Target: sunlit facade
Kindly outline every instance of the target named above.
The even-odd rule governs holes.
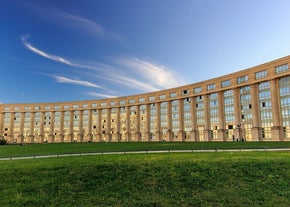
[[[201,82],[170,89],[149,93],[108,99],[72,102],[17,104],[0,104],[0,138],[7,139],[9,143],[80,142],[129,142],[180,141],[184,142],[217,141],[290,141],[290,73],[289,69],[290,55],[261,65],[227,75]]]

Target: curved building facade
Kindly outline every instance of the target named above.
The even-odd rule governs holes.
[[[231,141],[235,140],[258,141],[290,141],[290,73],[289,69],[290,55],[261,65],[220,77],[201,82],[156,92],[109,99],[72,102],[17,104],[0,104],[0,138],[6,139],[11,143],[76,142],[117,142],[160,141],[187,141],[191,142],[200,141]]]

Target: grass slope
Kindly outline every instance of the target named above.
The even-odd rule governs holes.
[[[28,144],[24,146],[18,145],[10,145],[0,146],[0,157],[30,156],[37,155],[64,154],[77,153],[100,152],[105,152],[112,151],[116,152],[125,151],[148,150],[184,150],[189,149],[189,150],[212,149],[227,149],[256,148],[260,149],[269,148],[290,148],[290,142],[185,142],[129,142],[125,143],[68,143],[32,144]]]
[[[238,153],[220,152],[218,153],[203,153],[145,154],[107,155],[97,156],[53,158],[36,160],[30,160],[0,161],[0,172],[1,180],[0,185],[0,206],[97,206],[177,206],[279,206],[290,207],[290,152],[242,152]]]

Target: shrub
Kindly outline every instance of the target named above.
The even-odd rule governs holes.
[[[0,145],[6,145],[7,144],[7,140],[3,138],[0,138]]]

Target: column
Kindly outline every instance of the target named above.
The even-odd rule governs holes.
[[[92,142],[93,141],[92,128],[92,114],[93,114],[91,109],[89,110],[88,111],[88,131],[87,138],[88,142]]]
[[[172,123],[172,103],[173,102],[169,101],[167,103],[167,131],[168,129],[167,134],[167,140],[169,141],[173,141]]]
[[[80,110],[79,112],[79,116],[78,121],[79,119],[78,130],[78,134],[77,141],[79,142],[83,142],[83,110]]]
[[[45,142],[44,141],[44,122],[45,112],[42,111],[41,113],[40,124],[40,133],[39,138],[41,143]]]
[[[260,124],[260,118],[259,116],[260,114],[258,100],[258,89],[257,84],[254,84],[250,86],[251,99],[252,111],[253,125],[251,130],[252,134],[252,141],[262,141],[262,136]]]
[[[70,112],[70,118],[69,133],[69,141],[72,142],[73,142],[74,138],[74,128],[73,130],[74,122],[74,112],[72,109]]]
[[[210,115],[209,98],[209,94],[205,94],[207,95],[204,95],[204,141],[211,141],[212,137],[211,135],[210,122]]]
[[[20,129],[19,133],[18,138],[20,141],[20,143],[24,143],[24,126],[25,116],[25,112],[20,112]]]
[[[60,131],[59,140],[62,144],[64,141],[64,113],[66,113],[62,110],[61,112],[60,110]]]
[[[225,126],[224,109],[224,96],[223,92],[219,92],[218,95],[218,113],[219,123],[218,136],[218,140],[221,141],[226,141],[226,135],[225,137],[226,133]]]
[[[150,104],[146,104],[146,122],[145,126],[146,125],[145,140],[150,141]]]
[[[162,141],[161,130],[161,104],[162,103],[158,102],[156,104],[156,122],[155,137],[156,141]]]
[[[125,137],[126,141],[129,141],[127,142],[131,141],[131,136],[130,121],[130,107],[128,106],[126,106],[126,128]]]
[[[53,144],[55,137],[54,127],[55,117],[55,112],[53,111],[51,112],[50,113],[50,119],[51,117],[50,122],[50,128],[49,139]]]
[[[240,90],[239,88],[235,88],[233,91],[234,101],[234,113],[235,121],[236,125],[234,129],[234,133],[235,139],[241,139],[241,136],[240,138],[242,127],[241,129],[242,124],[241,115],[241,111],[240,94]]]
[[[102,109],[97,109],[98,119],[98,121],[97,130],[98,128],[97,133],[97,139],[100,143],[101,142],[103,141],[102,134],[101,125],[102,127]]]
[[[280,111],[281,111],[279,102],[280,102],[279,98],[280,98],[279,94],[278,85],[278,79],[275,79],[270,81],[270,89],[271,97],[272,113],[273,127],[271,128],[271,132],[273,141],[283,141],[283,128],[281,124],[282,123],[281,119],[281,115]]]
[[[140,128],[140,105],[136,105],[136,129],[135,136],[135,140],[140,141],[141,137]]]
[[[1,112],[0,113],[0,139],[3,139],[4,137],[3,132],[4,124],[4,120],[5,114]]]
[[[106,141],[110,142],[112,141],[111,138],[112,138],[111,135],[111,108],[108,108],[107,111],[107,122],[105,136]]]
[[[178,116],[179,126],[178,137],[178,141],[185,141],[184,123],[184,99],[179,99],[178,102]]]
[[[199,141],[197,134],[197,127],[196,110],[196,98],[194,97],[190,97],[190,104],[191,120],[192,130],[190,134],[190,139],[194,141]]]
[[[116,136],[115,138],[118,142],[121,141],[120,132],[120,107],[117,107],[116,110],[116,132],[115,136]]]
[[[35,112],[31,112],[30,124],[30,128],[29,141],[30,143],[34,143],[34,138],[35,134],[34,136],[34,130],[35,116]]]
[[[17,138],[15,141],[14,138],[14,126],[15,112],[11,112],[10,115],[10,120],[9,129],[9,133],[8,138],[10,139],[10,143],[12,143],[17,142]]]

